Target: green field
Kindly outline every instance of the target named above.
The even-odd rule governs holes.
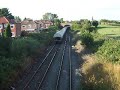
[[[99,25],[98,29],[98,33],[105,35],[107,35],[109,37],[114,38],[120,40],[120,26],[116,26],[104,25]]]

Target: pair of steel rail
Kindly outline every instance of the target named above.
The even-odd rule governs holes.
[[[43,64],[44,66],[44,63],[47,59],[49,57],[50,53],[53,53],[51,52],[55,49],[56,45],[53,45],[49,52],[48,52],[46,56],[43,60],[41,64],[39,65],[34,73],[29,80],[25,85],[23,88],[23,90],[24,90],[28,87],[30,83],[33,79],[39,70],[42,66]],[[50,68],[52,64],[52,62],[53,62],[55,57],[58,52],[58,49],[56,49],[53,55],[47,68],[45,71],[45,72],[40,82],[39,83],[39,84],[36,90],[40,90],[41,87],[43,82],[44,81],[47,74],[50,69]],[[56,90],[58,90],[59,84],[61,73],[62,68],[63,64],[64,57],[65,53],[65,49],[67,45],[67,41],[66,39],[65,43],[62,53],[61,61],[60,64],[60,68],[58,72],[58,74],[56,86],[56,88],[55,86]],[[69,44],[69,80],[70,78],[69,83],[70,81],[69,86],[69,90],[73,89],[72,88],[72,77],[71,62],[71,48]],[[69,38],[68,42],[69,41],[68,43],[70,44],[70,35]]]

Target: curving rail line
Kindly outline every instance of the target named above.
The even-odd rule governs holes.
[[[50,68],[55,57],[58,51],[56,49],[56,51],[53,56],[45,72],[42,79],[39,84],[37,88],[37,90],[39,90],[42,85],[43,82]]]
[[[54,45],[47,54],[45,58],[44,58],[42,62],[38,67],[37,69],[29,80],[24,87],[23,90],[25,90],[26,87],[27,89],[27,87],[34,77],[41,67],[46,60],[47,58],[55,47],[57,45]]]

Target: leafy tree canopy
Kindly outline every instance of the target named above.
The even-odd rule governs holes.
[[[14,19],[14,17],[10,12],[8,8],[4,8],[0,9],[0,17],[3,16],[4,16],[10,19]]]
[[[92,25],[95,26],[96,29],[98,25],[98,21],[94,20],[93,22],[92,20]]]
[[[57,18],[58,18],[57,14],[47,13],[46,12],[43,16],[43,20],[48,20],[53,21]]]

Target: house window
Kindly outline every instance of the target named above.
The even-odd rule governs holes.
[[[8,24],[4,24],[4,28],[6,28]]]
[[[14,25],[10,25],[11,27],[12,30],[14,27]]]
[[[0,25],[0,29],[2,29],[2,25]]]
[[[29,23],[28,27],[31,28],[31,25]]]
[[[23,28],[27,27],[25,26],[27,25],[22,25]]]

